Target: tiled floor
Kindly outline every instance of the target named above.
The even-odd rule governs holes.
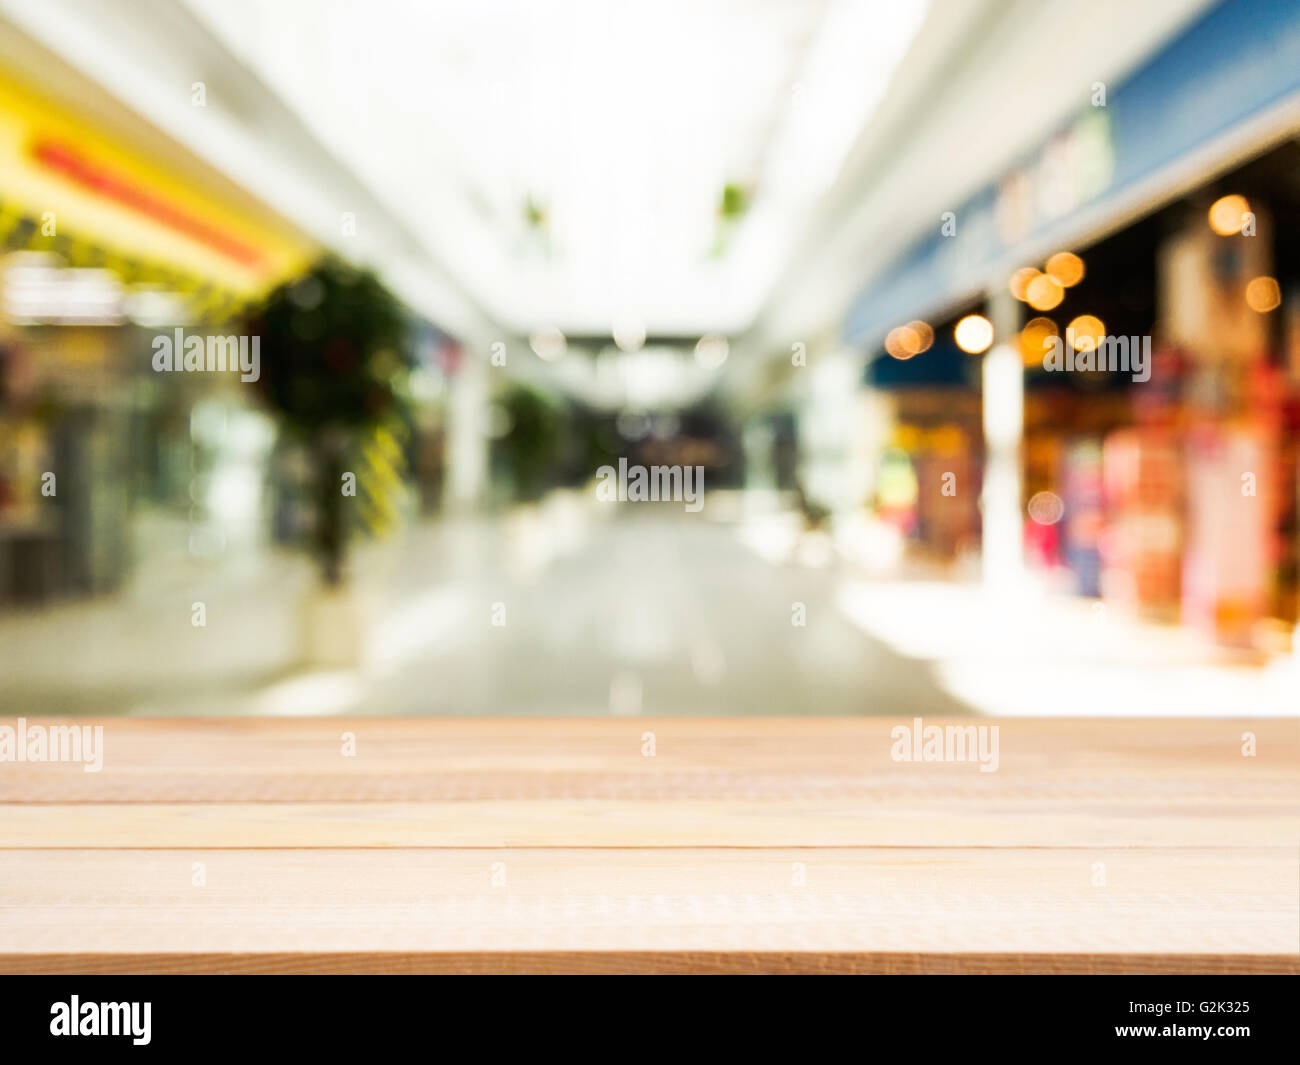
[[[356,552],[356,580],[371,618],[362,668],[307,667],[300,658],[303,601],[315,577],[302,557],[269,553],[203,565],[181,554],[142,562],[132,585],[118,596],[0,617],[0,704],[13,714],[82,713],[162,716],[263,714],[809,716],[906,714],[1272,716],[1300,715],[1300,662],[1247,663],[1199,642],[1185,629],[1137,624],[1081,600],[1041,595],[989,597],[978,585],[931,580],[880,580],[825,537],[800,537],[783,517],[718,521],[666,507],[601,509],[565,495],[496,519],[423,524]],[[194,603],[204,603],[206,625],[191,625]]]
[[[166,579],[152,571],[130,593],[97,602],[61,605],[36,614],[0,616],[0,655],[14,664],[1,681],[4,703],[16,712],[139,713],[157,715],[355,711],[380,714],[676,714],[846,715],[894,713],[901,704],[926,713],[963,713],[964,706],[935,687],[927,664],[909,660],[848,622],[835,603],[841,568],[769,564],[743,545],[734,527],[657,511],[601,520],[555,505],[498,521],[421,526],[360,554],[358,581],[371,600],[369,664],[356,674],[303,675],[294,660],[299,602],[313,577],[299,558],[266,557],[236,574],[193,566]],[[206,626],[191,626],[192,603],[205,603]]]

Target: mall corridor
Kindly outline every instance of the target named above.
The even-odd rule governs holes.
[[[502,519],[417,525],[358,559],[359,576],[371,588],[375,627],[365,654],[350,670],[307,670],[283,649],[295,647],[296,598],[313,576],[293,558],[279,555],[252,560],[234,574],[197,569],[182,559],[167,577],[158,571],[117,598],[0,618],[0,652],[12,666],[0,681],[2,695],[23,699],[31,712],[68,712],[82,707],[103,714],[347,712],[426,715],[878,715],[904,702],[921,713],[964,713],[962,705],[936,688],[925,663],[907,660],[847,620],[835,602],[845,565],[826,544],[783,561],[761,557],[742,537],[740,526],[658,508],[618,513],[566,496]],[[778,516],[762,524],[778,544],[791,525]],[[190,626],[190,603],[204,601],[206,625]]]
[[[835,604],[838,568],[767,563],[741,543],[728,525],[692,521],[690,515],[623,515],[572,530],[570,544],[558,544],[550,560],[520,561],[504,579],[499,562],[476,543],[477,570],[456,566],[463,579],[397,609],[377,651],[393,668],[370,704],[380,712],[446,713],[714,715],[741,714],[806,716],[885,713],[901,699],[925,713],[962,713],[962,706],[936,688],[924,664],[909,662],[848,623]],[[509,536],[496,532],[505,556],[510,554]],[[436,616],[444,622],[432,630],[424,619]]]

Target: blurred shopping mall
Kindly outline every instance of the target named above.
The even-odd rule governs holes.
[[[0,0],[0,701],[8,714],[901,714],[1290,715],[1300,712],[1300,0],[552,0]]]

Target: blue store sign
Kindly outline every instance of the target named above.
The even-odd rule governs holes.
[[[1025,244],[1069,226],[1085,212],[1100,212],[1138,185],[1256,115],[1300,95],[1300,0],[1226,0],[1203,15],[1132,75],[1107,91],[1104,106],[1091,106],[1000,182],[984,189],[958,210],[956,236],[941,237],[937,218],[934,234],[920,240],[869,287],[850,310],[845,331],[849,343],[876,343],[888,329],[935,306],[967,293],[962,288]]]

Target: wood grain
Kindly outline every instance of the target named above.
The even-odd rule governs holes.
[[[775,801],[768,799],[687,802],[669,799],[628,802],[574,799],[408,803],[49,804],[7,807],[0,823],[0,848],[187,847],[548,847],[752,847],[959,846],[971,843],[987,847],[1078,846],[1277,846],[1300,837],[1298,808],[1278,802],[1243,802],[1235,808],[1221,797],[1191,796],[1142,804],[1125,795],[1087,802],[1016,799],[961,801],[928,795],[909,801]]]
[[[513,950],[499,953],[478,951],[463,953],[366,952],[118,954],[43,954],[33,960],[24,956],[0,955],[0,974],[135,974],[229,975],[233,974],[502,975],[1017,975],[1192,975],[1224,972],[1273,975],[1285,968],[1285,960],[1272,956],[1171,955],[1103,954],[1098,955],[850,952],[673,951],[669,952]]]
[[[1300,723],[1289,720],[1003,720],[1000,726],[1000,769],[982,774],[975,765],[892,761],[891,720],[655,719],[484,721],[358,719],[150,721],[104,720],[104,770],[86,774],[79,765],[0,764],[0,971],[15,972],[1220,972],[1300,972]],[[340,754],[342,733],[355,734],[356,757]],[[655,756],[643,756],[644,733],[654,732]],[[1254,733],[1255,755],[1242,755],[1245,732]]]
[[[911,719],[493,719],[469,722],[453,719],[83,719],[76,722],[34,717],[40,724],[90,724],[104,727],[103,771],[86,774],[79,765],[0,765],[0,802],[426,802],[499,799],[752,800],[909,798],[937,791],[956,802],[973,795],[1032,796],[1075,803],[1129,796],[1142,803],[1169,797],[1293,800],[1299,791],[1300,720],[1058,719],[1000,719],[1000,770],[982,775],[969,765],[896,763],[890,758],[892,728]],[[1256,736],[1256,756],[1242,757],[1242,735]],[[342,756],[341,735],[355,736],[356,757]],[[645,732],[655,733],[655,757],[641,755]],[[925,723],[964,725],[981,722],[927,718]]]

